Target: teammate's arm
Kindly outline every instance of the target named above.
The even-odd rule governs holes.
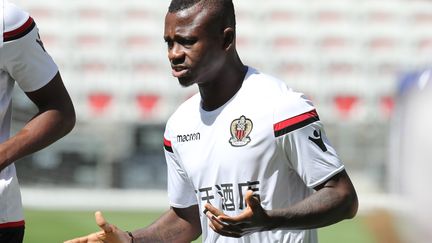
[[[38,112],[18,133],[7,140],[0,145],[0,171],[16,160],[39,150],[49,145],[62,137],[72,130],[75,124],[75,113],[73,105],[68,93],[63,84],[61,76],[58,72],[51,81],[43,87],[35,91],[25,93],[29,98],[38,108]]]
[[[288,208],[265,211],[261,206],[259,199],[253,195],[251,191],[247,191],[246,200],[248,206],[243,213],[233,217],[227,216],[209,204],[205,206],[208,211],[207,215],[210,221],[210,227],[218,233],[225,236],[238,237],[254,232],[277,229],[306,229],[317,228],[327,226],[345,219],[354,217],[357,211],[358,205],[358,199],[354,188],[346,172],[342,171],[317,187],[315,193],[294,205]]]
[[[146,228],[138,229],[132,232],[134,243],[147,242],[157,243],[168,242],[188,243],[199,237],[201,233],[201,230],[198,207],[199,206],[195,205],[187,208],[171,208],[152,224]],[[64,243],[97,243],[102,241],[108,243],[130,243],[132,240],[128,233],[119,229],[114,225],[112,225],[105,221],[101,214],[97,212],[95,216],[96,218],[96,223],[103,230],[86,236],[67,241]]]

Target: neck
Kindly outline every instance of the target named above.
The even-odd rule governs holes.
[[[209,111],[215,110],[223,105],[235,95],[241,87],[245,76],[247,71],[247,67],[243,65],[243,64],[238,57],[235,62],[224,65],[219,73],[212,82],[207,82],[204,84],[199,85],[199,89],[201,97],[201,105],[204,110]]]

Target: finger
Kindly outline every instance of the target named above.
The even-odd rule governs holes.
[[[231,237],[235,238],[239,238],[243,235],[242,234],[235,232],[224,231],[220,232],[216,232],[223,236]]]
[[[223,228],[224,227],[228,227],[231,225],[227,222],[225,222],[218,217],[214,216],[212,216],[211,219],[212,222],[217,224],[218,225]]]
[[[241,237],[241,230],[240,230],[233,226],[229,224],[218,219],[217,217],[213,216],[210,219],[209,226],[212,230],[221,235],[231,237],[237,237],[235,238]]]
[[[220,210],[212,206],[212,205],[208,203],[204,206],[205,208],[204,212],[211,222],[213,222],[222,227],[224,226],[228,226],[228,223],[219,220],[219,217],[224,216],[226,215]]]
[[[87,241],[86,237],[79,237],[81,238],[77,238],[65,241],[64,243],[86,243]]]
[[[244,211],[237,215],[231,216],[226,215],[222,215],[218,216],[219,221],[223,222],[226,224],[234,225],[248,221],[249,218],[253,215],[252,211],[249,207],[244,210]]]
[[[86,243],[88,242],[88,238],[85,236],[86,237],[81,237],[65,241],[64,243]]]
[[[260,200],[258,195],[253,194],[253,191],[249,190],[246,192],[245,199],[247,206],[252,207],[250,208],[254,209],[261,206],[260,204]]]
[[[219,234],[224,236],[233,237],[237,238],[242,236],[241,231],[239,231],[230,227],[225,227],[218,225],[216,225],[211,222],[209,225],[212,230]]]
[[[105,219],[100,211],[96,211],[98,212],[95,212],[95,219],[98,226],[106,233],[111,233],[113,230],[111,226]]]
[[[209,203],[207,203],[204,205],[205,209],[204,212],[207,216],[210,211],[211,215],[220,216],[218,215],[223,215],[223,212]]]
[[[230,217],[230,216],[223,215],[225,216],[220,216],[218,217],[219,221],[223,223],[225,225],[237,225],[245,222],[248,218],[249,214],[245,212],[242,212],[241,214],[234,216]]]
[[[218,217],[222,222],[228,223],[232,225],[237,225],[245,223],[247,223],[251,218],[256,213],[262,210],[260,200],[258,195],[253,194],[253,190],[248,190],[245,195],[245,199],[247,206],[247,207],[244,211],[237,215],[229,217],[230,216],[223,215]]]

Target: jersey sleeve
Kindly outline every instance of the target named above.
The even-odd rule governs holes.
[[[197,201],[195,192],[191,182],[181,163],[181,162],[176,154],[168,128],[166,128],[164,136],[164,149],[167,166],[167,172],[168,196],[171,206],[179,208],[185,208],[197,204]]]
[[[344,167],[339,158],[335,150],[330,143],[326,136],[323,125],[311,101],[301,94],[292,92],[284,95],[279,103],[279,107],[275,112],[275,122],[274,127],[275,135],[278,144],[287,158],[290,167],[297,172],[307,186],[313,188],[319,185],[344,169]]]
[[[39,36],[37,27],[34,27],[33,30],[24,36],[16,40],[5,43],[3,47],[7,52],[5,64],[7,71],[11,77],[15,80],[23,91],[28,92],[34,91],[46,85],[55,75],[59,71],[57,66],[51,57],[45,50]]]

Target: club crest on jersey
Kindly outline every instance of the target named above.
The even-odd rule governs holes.
[[[245,146],[247,144],[252,140],[249,136],[252,130],[253,126],[253,125],[251,120],[242,115],[240,118],[233,120],[230,127],[231,137],[229,141],[232,146],[237,147]]]

